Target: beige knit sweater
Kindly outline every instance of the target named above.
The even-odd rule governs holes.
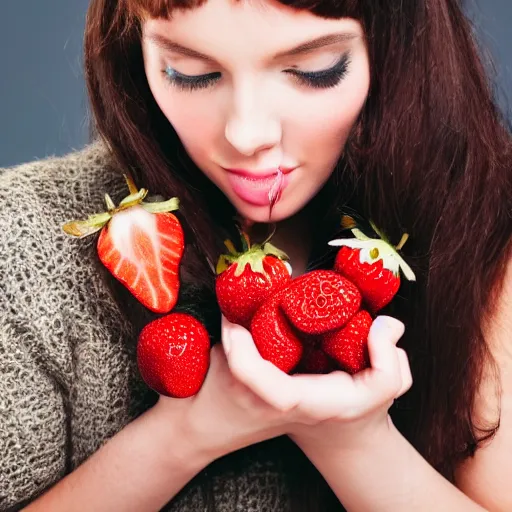
[[[117,201],[126,195],[125,184],[121,176],[107,166],[105,148],[97,143],[64,157],[47,159],[0,171],[0,510],[18,510],[79,465],[106,441],[146,408],[147,389],[139,379],[135,360],[133,336],[97,272],[93,239],[75,240],[64,234],[61,227],[64,222],[104,210],[103,194],[108,191]],[[269,450],[251,452],[235,475],[229,469],[213,472],[216,511],[264,512],[289,510],[289,491],[274,461],[268,457]],[[206,509],[198,485],[193,481],[165,510],[198,512]]]

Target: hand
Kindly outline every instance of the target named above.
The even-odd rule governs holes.
[[[232,353],[236,355],[243,353],[244,346],[250,345],[263,366],[274,366],[262,359],[253,343],[250,333],[242,327],[231,323],[222,317],[222,343],[212,347],[210,365],[206,378],[199,392],[194,396],[184,399],[177,399],[161,396],[156,406],[161,412],[167,422],[179,423],[180,442],[186,442],[201,459],[206,458],[210,461],[229,453],[250,445],[275,437],[286,434],[289,427],[286,416],[278,406],[263,399],[236,377],[228,363],[224,347],[231,346],[237,347]]]
[[[406,392],[413,383],[406,353],[395,346],[405,330],[402,323],[390,317],[379,317],[374,321],[369,335],[368,344],[371,367],[352,376],[339,370],[326,375],[288,375],[261,358],[248,332],[231,326],[224,340],[228,364],[234,377],[275,411],[281,411],[280,420],[288,428],[287,432],[296,443],[319,446],[325,444],[328,449],[332,448],[334,442],[351,447],[356,443],[388,426],[388,411],[394,400]]]
[[[379,435],[390,429],[391,421],[388,412],[395,399],[406,393],[412,385],[412,377],[407,356],[404,350],[395,346],[404,333],[404,325],[393,317],[380,316],[373,322],[368,339],[368,345],[371,367],[352,376],[342,372],[335,372],[327,376],[331,378],[329,383],[326,378],[321,382],[317,382],[317,388],[309,390],[309,396],[305,396],[303,402],[310,402],[307,407],[320,422],[308,425],[304,422],[295,425],[290,433],[290,437],[302,448],[317,450],[322,448],[324,453],[332,455],[333,448],[355,450],[359,447],[363,449],[382,436]],[[323,406],[314,403],[316,394],[324,397]]]
[[[222,345],[212,347],[210,370],[201,389],[194,397],[179,400],[161,397],[157,406],[165,411],[169,422],[181,418],[182,442],[188,441],[195,449],[212,460],[236,450],[286,433],[301,446],[326,444],[329,450],[334,442],[353,446],[354,436],[371,435],[371,430],[380,427],[387,422],[387,412],[393,401],[410,387],[412,381],[405,352],[395,346],[403,332],[403,324],[388,317],[382,317],[374,322],[369,337],[370,360],[372,367],[353,376],[340,371],[325,375],[288,375],[261,357],[248,330],[222,319]],[[177,409],[181,409],[181,415],[177,416]]]

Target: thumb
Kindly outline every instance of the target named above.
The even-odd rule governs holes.
[[[222,343],[224,350],[227,356],[230,352],[234,342],[241,339],[247,339],[252,341],[252,337],[249,331],[239,324],[235,324],[231,322],[222,314],[221,323],[221,331]]]

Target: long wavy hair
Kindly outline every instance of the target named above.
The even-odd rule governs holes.
[[[511,251],[511,177],[512,145],[509,129],[496,106],[491,85],[469,23],[456,0],[279,0],[284,4],[328,18],[350,17],[360,21],[365,31],[370,56],[371,82],[368,98],[325,191],[330,191],[328,210],[317,205],[315,212],[319,225],[333,213],[349,208],[374,221],[397,243],[404,231],[411,235],[402,252],[416,272],[417,282],[412,286],[403,285],[390,312],[407,325],[401,344],[409,354],[414,380],[413,388],[392,410],[393,418],[406,437],[435,468],[453,482],[456,464],[473,455],[478,446],[497,431],[499,420],[484,426],[471,414],[484,367],[493,368],[499,397],[499,375],[481,330],[484,319],[491,314]],[[183,276],[213,296],[214,277],[211,267],[222,249],[221,242],[232,224],[233,208],[188,157],[176,133],[154,101],[145,76],[141,47],[141,20],[143,16],[167,18],[175,8],[195,8],[204,0],[92,0],[88,11],[85,42],[86,78],[96,130],[106,143],[119,169],[130,171],[140,185],[165,196],[177,195],[181,202],[180,214],[187,236],[188,246],[182,269]],[[335,500],[322,502],[314,487],[326,496],[330,492],[304,459],[301,472],[296,470],[300,457],[291,447],[281,452],[285,469],[302,493],[293,510],[331,510]],[[131,322],[139,327],[150,319],[147,313],[136,309],[126,294],[119,299]],[[294,460],[294,469],[286,464],[286,459]]]

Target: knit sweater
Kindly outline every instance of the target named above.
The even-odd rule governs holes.
[[[67,236],[61,229],[66,221],[85,218],[92,213],[104,211],[104,193],[108,191],[116,201],[126,195],[126,186],[121,175],[109,166],[105,147],[98,142],[63,157],[46,159],[0,171],[0,510],[18,510],[72,471],[103,444],[148,407],[147,390],[137,371],[134,336],[98,272],[94,238],[77,240]],[[271,449],[251,450],[235,473],[227,463],[212,474],[216,511],[264,512],[289,510],[289,490]],[[193,481],[163,510],[200,512],[207,509],[198,482]]]

